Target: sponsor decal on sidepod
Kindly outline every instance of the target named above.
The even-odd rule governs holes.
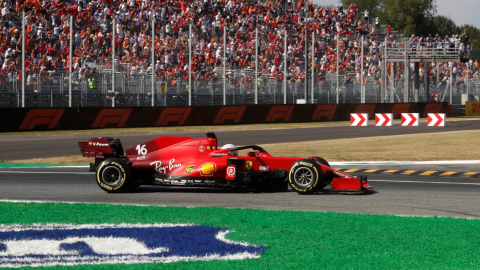
[[[156,172],[166,174],[167,172],[167,170],[171,170],[178,167],[181,167],[182,165],[181,163],[175,164],[175,159],[171,159],[169,162],[168,166],[162,166],[161,167],[162,163],[161,161],[157,161],[150,163],[150,166],[154,165],[155,168],[154,168]]]
[[[236,173],[236,167],[234,166],[228,166],[227,169],[227,176],[231,177],[235,177]]]
[[[46,224],[48,225],[14,225],[8,226],[0,225],[0,268],[7,267],[42,266],[92,264],[102,264],[168,262],[198,260],[229,260],[251,258],[259,258],[265,246],[255,246],[245,243],[228,240],[224,238],[229,231],[224,229],[188,224],[98,224],[76,225]]]
[[[195,165],[190,165],[185,169],[184,173],[188,175],[193,172],[193,171],[195,167]]]
[[[201,176],[213,176],[214,172],[216,172],[217,168],[215,163],[211,162],[206,162],[199,166],[198,171],[199,171]]]

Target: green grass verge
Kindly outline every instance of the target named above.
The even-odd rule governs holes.
[[[5,225],[14,224],[52,223],[73,224],[116,223],[191,223],[232,229],[236,231],[227,235],[228,239],[246,242],[257,245],[268,245],[260,259],[236,261],[198,261],[163,264],[101,265],[71,267],[79,269],[174,269],[361,269],[477,269],[480,264],[479,250],[480,246],[480,220],[430,217],[407,217],[325,212],[277,211],[242,209],[208,208],[167,207],[89,204],[41,203],[18,203],[0,202],[0,223]],[[57,269],[61,267],[47,267]]]

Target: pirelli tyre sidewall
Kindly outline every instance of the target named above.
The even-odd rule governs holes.
[[[290,185],[292,189],[301,194],[309,194],[313,193],[320,187],[323,182],[323,172],[321,168],[314,160],[308,159],[304,159],[296,162],[292,164],[289,171],[288,180]]]
[[[107,192],[112,193],[120,192],[124,191],[129,188],[131,180],[131,172],[129,167],[126,162],[120,159],[112,158],[113,159],[108,159],[99,164],[96,173],[96,181],[100,188]]]

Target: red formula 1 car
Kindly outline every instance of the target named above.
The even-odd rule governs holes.
[[[343,190],[366,191],[372,188],[367,182],[366,177],[355,177],[331,168],[326,160],[317,157],[305,158],[271,156],[262,147],[255,145],[236,147],[228,144],[221,149],[217,149],[217,139],[214,133],[207,133],[207,138],[191,139],[190,137],[162,136],[126,149],[125,154],[119,139],[113,138],[94,138],[87,142],[79,142],[80,149],[84,157],[95,157],[95,164],[91,164],[90,169],[96,172],[96,181],[100,188],[108,192],[119,192],[142,185],[185,186],[262,189],[267,190],[287,190],[289,186],[300,194],[309,194],[320,190],[330,184],[332,190]],[[237,156],[238,150],[251,150],[244,156]]]

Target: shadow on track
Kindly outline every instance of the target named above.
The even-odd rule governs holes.
[[[276,193],[287,193],[289,194],[296,193],[293,189],[289,188],[288,190],[269,190],[253,189],[231,188],[221,188],[199,187],[195,187],[153,186],[142,186],[137,188],[129,190],[123,193],[136,194],[161,193],[204,193],[217,194],[221,193],[232,194],[259,194],[263,193],[267,194]],[[374,190],[362,191],[339,191],[328,189],[323,189],[319,191],[312,194],[297,194],[301,196],[334,195],[372,195],[378,193],[378,192]]]
[[[286,192],[288,191],[273,191],[257,190],[237,188],[221,188],[199,187],[183,187],[151,186],[142,186],[137,188],[128,190],[124,193],[136,193],[140,194],[145,193],[213,193],[211,194],[218,193],[240,194],[253,193],[273,193]],[[289,190],[288,192],[292,192],[294,191]]]

